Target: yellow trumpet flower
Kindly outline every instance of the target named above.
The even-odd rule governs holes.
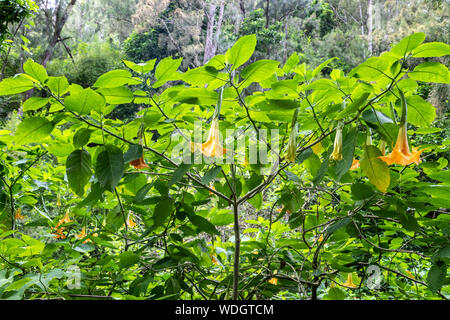
[[[130,162],[130,166],[131,165],[136,169],[142,169],[150,167],[146,164],[143,156],[142,156],[138,159],[134,160]]]
[[[379,158],[385,162],[389,165],[396,163],[405,166],[415,162],[418,166],[420,160],[420,156],[422,152],[422,150],[413,149],[411,153],[408,142],[407,133],[406,123],[402,124],[400,127],[397,139],[396,144],[394,148],[390,154],[386,156],[380,156]]]
[[[20,208],[19,207],[16,211],[14,216],[16,220],[24,220],[25,218],[26,217],[21,214],[22,209]]]
[[[199,144],[191,143],[191,147],[192,151],[199,150],[206,156],[211,157],[218,157],[222,156],[226,153],[226,149],[221,145],[220,140],[220,135],[218,118],[216,116],[212,121],[207,141],[203,144]]]
[[[350,170],[355,170],[359,168],[360,166],[359,160],[355,159],[352,160],[352,166],[351,164]]]
[[[336,134],[334,142],[334,147],[333,151],[331,155],[331,159],[336,160],[341,160],[343,159],[342,150],[342,127],[338,126],[337,131],[336,129]]]
[[[268,281],[268,282],[274,285],[277,285],[278,283],[278,278],[274,277],[273,277],[269,280]]]
[[[349,273],[347,278],[346,282],[343,283],[344,286],[352,288],[356,288],[359,287],[355,285],[352,280],[352,273]]]

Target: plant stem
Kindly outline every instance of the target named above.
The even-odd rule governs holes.
[[[231,170],[233,182],[233,201],[234,225],[234,233],[235,247],[234,254],[233,277],[233,290],[232,299],[237,301],[239,293],[239,278],[240,256],[240,241],[241,243],[240,235],[239,212],[239,205],[237,201],[236,186],[236,169],[235,165],[231,165]]]

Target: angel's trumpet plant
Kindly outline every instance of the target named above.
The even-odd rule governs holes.
[[[421,154],[422,150],[413,149],[410,153],[410,148],[408,143],[407,130],[407,105],[406,100],[402,92],[400,90],[401,103],[402,109],[402,113],[400,121],[400,127],[398,133],[396,144],[390,155],[378,157],[389,165],[394,164],[399,164],[405,166],[414,163],[419,164]]]
[[[342,148],[342,124],[339,124],[336,130],[336,134],[334,142],[334,148],[332,153],[330,157],[334,160],[341,160],[343,159]]]
[[[345,281],[343,284],[344,286],[352,288],[357,288],[357,286],[353,283],[352,274],[353,273],[349,273],[347,277],[346,283]]]
[[[131,161],[130,164],[132,166],[136,169],[143,169],[148,168],[148,166],[145,162],[143,152],[140,158],[136,159]],[[144,134],[144,128],[142,125],[138,131],[139,143],[142,147],[143,143],[143,138],[142,138]]]
[[[207,157],[222,157],[227,151],[222,145],[220,140],[219,121],[219,116],[222,102],[223,92],[223,86],[219,92],[219,97],[218,101],[213,117],[208,137],[206,142],[202,144],[195,143],[191,143],[191,147],[192,151],[199,150]]]
[[[286,159],[290,162],[295,162],[296,156],[297,141],[296,140],[298,133],[298,125],[297,118],[299,110],[297,109],[295,110],[292,122],[292,127],[289,138],[287,149]]]

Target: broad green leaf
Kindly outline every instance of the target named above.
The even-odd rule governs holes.
[[[129,251],[125,251],[119,255],[119,261],[118,265],[120,269],[124,269],[129,267],[139,262],[140,258],[136,253]]]
[[[86,150],[82,149],[77,149],[70,154],[67,158],[66,165],[66,173],[70,188],[74,191],[74,193],[81,197],[84,195],[84,190],[85,186],[89,181],[92,175],[91,166],[91,156]]]
[[[279,61],[269,60],[260,60],[251,64],[242,70],[241,76],[244,80],[238,85],[240,86],[245,83],[245,87],[249,85],[253,82],[259,82],[270,77],[273,73],[274,74],[279,64]]]
[[[367,99],[370,95],[370,93],[366,92],[359,97],[355,100],[344,107],[346,108],[336,115],[335,120],[339,120],[342,119],[347,116],[357,112],[361,106],[362,106],[366,103]]]
[[[182,61],[182,58],[176,59],[171,58],[173,57],[168,57],[161,60],[158,64],[155,70],[155,79],[157,80],[153,85],[154,88],[158,88],[168,81],[177,80],[180,78],[180,74],[176,73]]]
[[[113,104],[111,105],[120,104],[131,103],[134,97],[133,92],[129,89],[125,87],[122,86],[111,88],[102,88],[96,91],[101,94],[105,97],[106,103]]]
[[[138,159],[143,156],[143,148],[141,145],[137,144],[132,144],[134,145],[130,145],[127,151],[124,155],[124,162],[127,163]]]
[[[106,103],[105,98],[101,95],[97,93],[93,90],[89,88],[79,91],[73,92],[65,99],[64,103],[67,110],[76,112],[79,114],[89,114],[93,109],[100,114]]]
[[[31,59],[29,59],[24,63],[23,68],[24,72],[26,73],[34,79],[35,79],[42,84],[46,81],[48,77],[47,72],[43,66],[35,62]]]
[[[398,126],[394,123],[392,119],[383,113],[377,110],[372,109],[368,109],[362,113],[362,117],[368,125],[370,127],[376,130],[382,137],[386,141],[388,145],[394,145],[396,141],[398,132]]]
[[[262,101],[262,102],[257,104],[258,109],[261,110],[269,111],[284,110],[292,110],[297,108],[300,107],[300,103],[298,101],[285,99],[267,99]],[[291,114],[291,118],[292,120],[292,116]]]
[[[444,65],[437,62],[426,62],[415,67],[413,71],[408,73],[409,77],[417,81],[427,82],[442,83],[450,83],[450,79],[449,72],[448,68]]]
[[[173,200],[167,197],[163,197],[158,203],[155,207],[153,215],[153,222],[152,229],[155,229],[165,223],[171,214],[173,210]]]
[[[169,187],[176,183],[180,181],[189,170],[191,168],[192,164],[187,164],[183,163],[179,165],[179,166],[174,172],[168,184]]]
[[[206,66],[207,67],[201,67],[189,70],[182,76],[182,80],[192,85],[197,86],[203,86],[210,83],[218,78],[218,72],[215,68]]]
[[[197,227],[201,230],[209,234],[214,235],[220,235],[220,234],[217,230],[213,224],[206,219],[198,215],[189,215],[188,217],[192,224]]]
[[[328,226],[325,231],[326,233],[331,234],[340,229],[347,226],[351,221],[351,219],[347,217],[344,218]]]
[[[392,48],[390,52],[393,54],[398,58],[403,58],[408,53],[417,47],[424,41],[426,36],[424,33],[420,32],[421,33],[415,33],[402,39],[401,41]]]
[[[335,57],[334,57],[327,60],[321,64],[313,70],[312,75],[313,78],[318,75],[321,71],[323,69],[330,63],[334,60],[339,58]]]
[[[119,69],[117,70],[113,70],[106,73],[100,76],[94,84],[93,87],[100,88],[112,88],[121,86],[127,84],[132,85],[141,83],[140,79],[132,78],[130,71]]]
[[[30,111],[37,110],[45,106],[48,102],[48,98],[36,97],[31,97],[25,101],[23,105],[23,111],[25,112]]]
[[[24,120],[19,124],[15,136],[15,140],[22,145],[30,143],[35,143],[47,137],[53,131],[54,125],[49,121],[45,118],[39,117],[32,117]]]
[[[11,78],[7,78],[0,82],[0,96],[7,95],[11,95],[24,92],[29,90],[33,88],[34,86],[33,82],[32,81],[28,79],[23,77],[17,76],[18,77]]]
[[[284,66],[283,67],[283,71],[287,74],[291,72],[297,66],[300,61],[297,52],[294,52],[287,60]]]
[[[220,214],[215,214],[211,219],[211,223],[215,225],[216,226],[224,226],[233,223],[234,219],[234,218],[233,214],[227,213],[224,213]]]
[[[256,35],[252,34],[252,35],[243,36],[226,52],[225,57],[225,61],[229,64],[233,65],[231,70],[234,70],[249,60],[251,56],[252,56],[256,46]]]
[[[61,76],[59,77],[49,77],[47,81],[46,85],[52,92],[54,94],[57,96],[61,96],[68,92],[69,88],[69,84],[65,76]]]
[[[368,178],[371,183],[377,187],[377,189],[384,193],[386,192],[389,186],[390,182],[390,176],[389,169],[386,163],[377,157],[383,156],[382,155],[381,151],[373,145],[364,145],[364,153],[360,161],[360,166],[365,174]]]
[[[424,99],[417,95],[416,95],[406,97],[408,107],[407,120],[410,123],[415,126],[422,127],[428,127],[434,120],[436,116],[436,111],[435,107],[428,102],[424,100]]]
[[[374,195],[374,191],[372,187],[370,185],[363,183],[359,183],[357,182],[352,184],[351,188],[352,198],[355,200],[362,200],[367,199]]]
[[[445,281],[447,270],[446,264],[442,262],[440,262],[436,264],[433,264],[428,273],[426,281],[429,288],[433,293],[437,293],[441,288],[445,282]]]
[[[350,77],[356,77],[362,80],[368,81],[368,82],[376,80],[383,77],[387,78],[385,74],[386,69],[389,67],[389,61],[383,58],[379,57],[371,57],[361,64],[353,69],[349,74]]]
[[[111,145],[107,145],[98,155],[96,160],[95,167],[95,174],[100,184],[100,186],[112,192],[113,192],[116,186],[122,177],[124,170],[124,161],[122,151],[118,147]]]
[[[180,92],[174,99],[176,101],[188,104],[201,105],[216,105],[218,98],[218,93],[214,91],[203,88],[190,88]]]
[[[450,55],[450,46],[447,44],[440,42],[428,42],[430,43],[426,43],[422,44],[413,50],[412,53],[413,57],[421,58],[430,57],[439,57],[447,55]]]
[[[202,178],[202,183],[208,185],[209,185],[212,180],[220,173],[222,169],[220,166],[217,166],[213,168],[209,170],[208,170]]]
[[[149,72],[152,71],[156,62],[156,59],[152,59],[144,63],[135,63],[130,61],[124,60],[122,60],[127,67],[136,72],[144,74]]]
[[[75,132],[73,139],[73,144],[76,149],[77,147],[77,149],[82,147],[88,143],[91,136],[92,130],[91,130],[87,128],[81,128]]]
[[[330,147],[324,157],[324,159],[321,164],[317,172],[314,177],[313,181],[312,181],[315,186],[319,184],[322,180],[327,172],[329,164],[331,154],[333,150],[333,147]]]

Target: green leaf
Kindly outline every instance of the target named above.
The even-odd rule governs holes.
[[[441,262],[440,263],[434,264],[433,264],[428,273],[426,281],[429,288],[433,293],[437,293],[441,288],[445,281],[446,275],[446,268],[447,270],[445,263]]]
[[[386,192],[389,186],[390,182],[390,176],[389,169],[386,163],[377,157],[382,156],[381,150],[372,145],[364,145],[364,153],[360,161],[360,166],[365,174],[368,178],[371,183],[377,187],[377,189],[384,193]]]
[[[225,61],[229,64],[233,65],[231,70],[234,70],[249,60],[253,53],[255,49],[256,45],[256,35],[252,34],[252,35],[243,36],[226,52],[225,57]]]
[[[192,85],[197,86],[203,86],[210,83],[218,78],[218,72],[215,68],[207,66],[205,67],[201,67],[189,70],[182,76],[182,80]]]
[[[279,61],[269,60],[260,60],[251,64],[242,70],[241,76],[244,80],[238,85],[240,86],[245,83],[245,87],[249,85],[253,82],[259,82],[268,78],[274,74],[279,65]]]
[[[168,57],[161,60],[158,64],[155,71],[155,79],[157,80],[153,85],[154,88],[158,88],[168,81],[177,80],[180,78],[180,74],[177,73],[177,70],[181,64],[183,58],[175,59],[175,61],[172,57]]]
[[[65,76],[61,76],[59,77],[49,77],[47,81],[46,85],[52,92],[54,94],[57,96],[61,96],[68,92],[69,88],[69,84]]]
[[[359,109],[359,107],[363,105],[367,100],[367,99],[370,95],[370,93],[366,92],[364,92],[361,96],[346,106],[341,112],[336,115],[335,120],[339,120],[351,114],[356,113]]]
[[[313,78],[319,74],[321,70],[325,68],[329,63],[336,59],[339,59],[336,57],[334,57],[327,60],[314,69],[312,73],[312,78]]]
[[[209,170],[208,170],[202,178],[202,183],[206,185],[210,185],[208,184],[220,173],[222,169],[220,166],[217,166],[213,168]]]
[[[412,51],[412,56],[417,58],[434,57],[439,57],[447,55],[450,55],[450,46],[447,44],[440,42],[428,42],[430,43],[426,43],[422,44],[416,48]]]
[[[95,173],[101,187],[113,192],[116,186],[122,177],[124,170],[124,161],[122,151],[118,147],[111,145],[107,145],[98,155],[96,160],[95,167]]]
[[[180,181],[189,170],[191,168],[192,164],[189,164],[181,163],[177,169],[174,172],[168,184],[168,188],[169,187],[176,183]]]
[[[163,197],[158,203],[155,207],[153,215],[153,222],[152,229],[155,229],[165,223],[171,214],[173,210],[173,200],[167,197]]]
[[[65,99],[65,106],[67,110],[76,112],[79,114],[89,114],[93,110],[99,113],[101,113],[104,106],[105,106],[106,102],[104,97],[93,90],[89,88],[79,91],[71,92],[70,96]]]
[[[216,105],[218,98],[218,93],[214,91],[203,88],[189,88],[189,89],[181,91],[174,99],[179,102],[188,104],[201,105]]]
[[[287,110],[291,110],[300,107],[300,103],[298,101],[285,99],[266,99],[261,102],[257,104],[258,109],[261,110],[266,111]],[[291,119],[292,119],[292,114],[290,115]]]
[[[77,147],[77,149],[82,147],[88,143],[91,136],[92,130],[91,130],[87,128],[81,128],[75,132],[73,139],[73,144],[76,149]]]
[[[139,262],[140,258],[137,254],[130,251],[125,251],[119,255],[119,261],[118,265],[120,269],[124,269],[129,267]]]
[[[415,67],[413,71],[408,73],[409,77],[417,81],[427,82],[442,83],[450,83],[449,71],[446,66],[437,62],[426,62]]]
[[[42,84],[47,80],[48,76],[46,71],[44,67],[41,65],[35,62],[31,59],[29,59],[24,63],[23,68],[24,72],[26,73],[34,79],[35,79]]]
[[[395,56],[398,58],[402,58],[408,54],[406,53],[408,53],[417,47],[425,40],[426,36],[424,33],[420,32],[419,33],[415,33],[402,39],[399,43],[392,48],[390,52]]]
[[[390,117],[379,111],[374,109],[370,109],[362,112],[362,118],[367,122],[368,126],[376,130],[382,137],[386,141],[388,145],[394,145],[396,141],[398,132],[398,127]]]
[[[22,145],[30,143],[36,143],[45,138],[53,131],[54,125],[49,121],[45,118],[39,117],[32,117],[24,120],[19,124],[15,136],[15,140]]]
[[[127,163],[138,159],[143,156],[143,148],[141,145],[137,144],[132,144],[134,145],[130,145],[127,151],[124,155],[124,162]]]
[[[206,219],[198,215],[190,215],[188,217],[192,224],[197,227],[201,230],[209,234],[214,235],[220,235],[220,234],[213,224]]]
[[[283,67],[283,71],[287,74],[291,72],[297,66],[300,61],[297,52],[294,52],[287,60],[284,66]]]
[[[23,105],[23,110],[24,112],[37,110],[45,106],[48,102],[48,98],[36,97],[31,97],[25,101]]]
[[[91,156],[85,149],[79,149],[74,151],[67,157],[66,166],[66,173],[70,188],[74,191],[74,193],[81,197],[84,195],[84,187],[89,181],[92,175],[91,166]]]
[[[96,91],[101,94],[105,97],[106,103],[113,104],[111,105],[120,104],[131,103],[134,97],[133,92],[129,89],[125,87],[122,86],[111,88],[102,88]]]
[[[347,226],[351,221],[351,219],[347,217],[344,218],[328,226],[325,231],[326,233],[331,234],[340,229]]]
[[[369,184],[354,182],[351,187],[352,198],[355,200],[362,200],[367,199],[374,195],[374,191],[372,187]]]
[[[225,213],[221,214],[215,214],[211,219],[211,223],[215,225],[216,226],[223,226],[231,224],[234,220],[234,218],[233,214]]]
[[[133,62],[125,60],[122,60],[127,67],[136,72],[144,74],[149,72],[152,71],[156,62],[156,59],[152,59],[144,63],[137,63],[137,64]]]
[[[117,70],[113,70],[106,73],[100,76],[94,84],[93,87],[100,88],[111,88],[118,87],[123,85],[128,84],[132,85],[141,83],[141,80],[132,77],[130,72],[126,70],[119,69]]]
[[[436,109],[433,105],[426,101],[421,97],[416,95],[406,97],[408,107],[407,120],[410,123],[415,126],[422,127],[429,127],[434,120],[436,116]]]
[[[32,81],[28,79],[23,77],[17,76],[18,77],[11,78],[7,78],[0,82],[0,96],[7,95],[11,95],[24,92],[29,90],[33,88],[34,86],[33,82]]]
[[[322,180],[327,172],[329,164],[330,157],[333,150],[333,147],[330,147],[324,157],[324,159],[319,168],[313,180],[313,183],[315,186],[319,184]]]

